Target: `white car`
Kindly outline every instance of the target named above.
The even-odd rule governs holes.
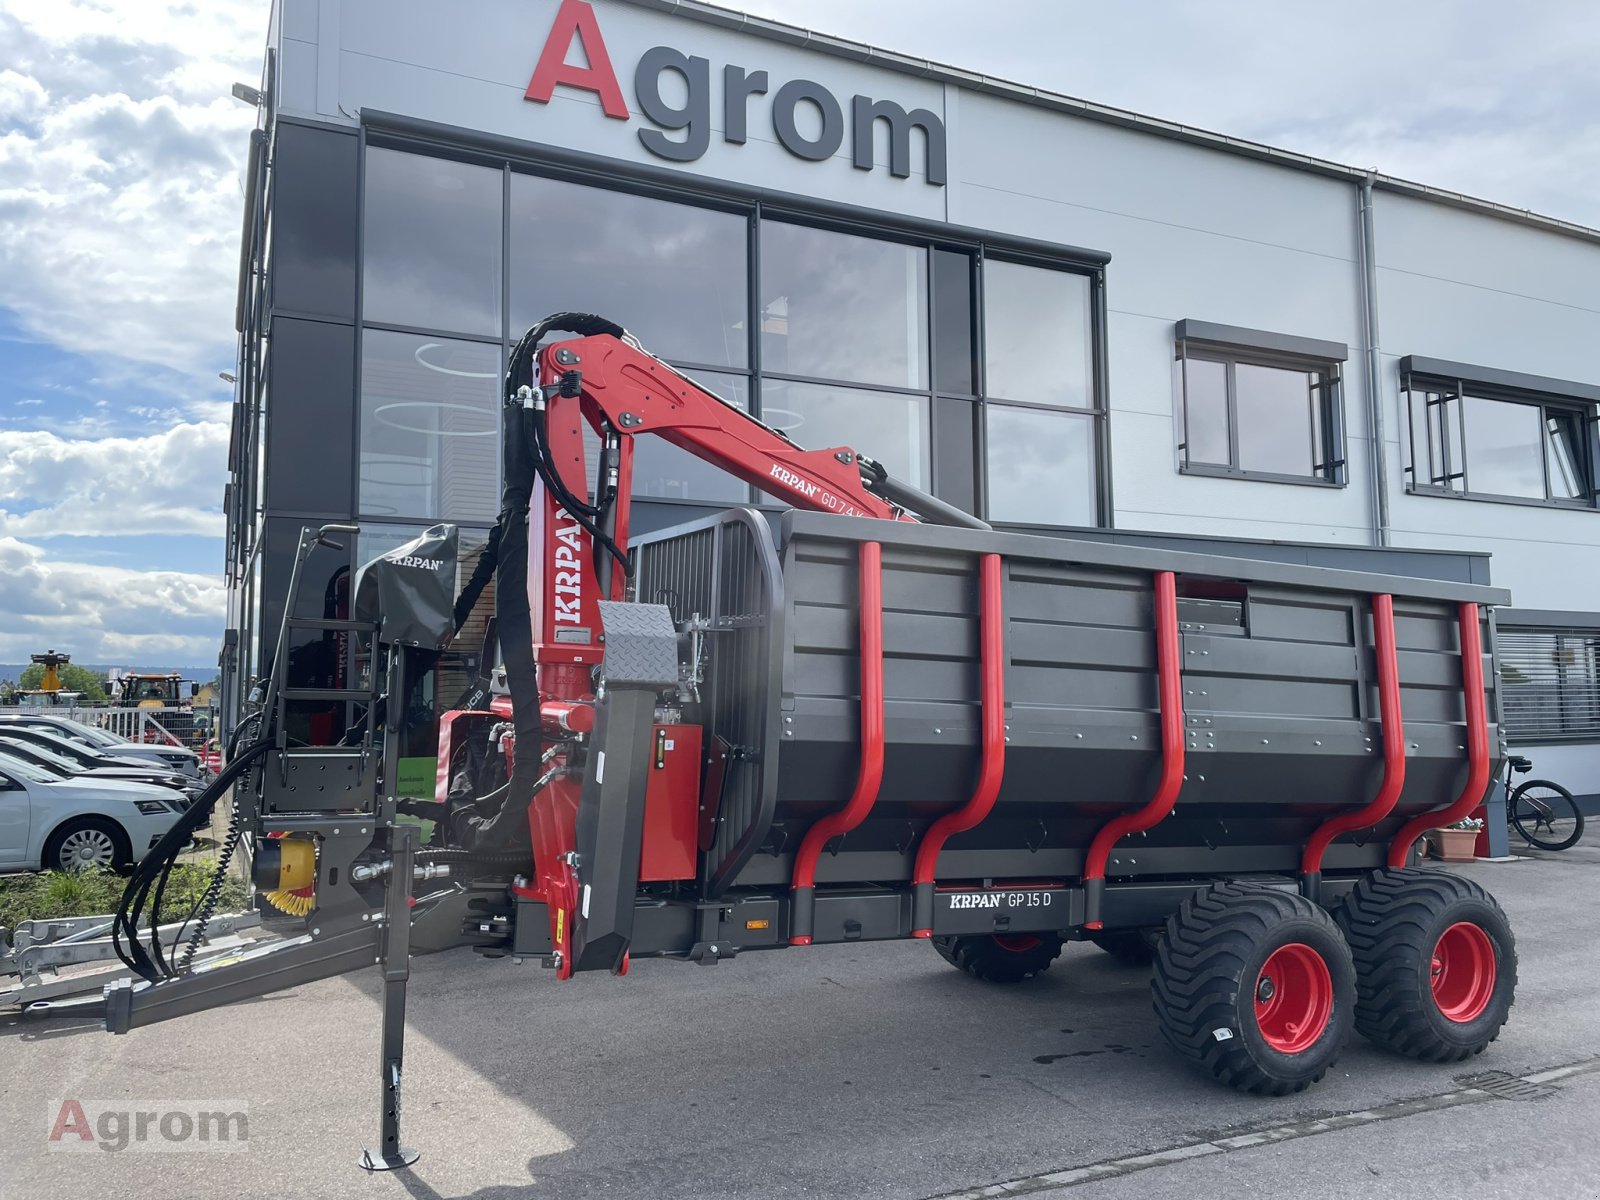
[[[183,796],[169,788],[119,780],[60,779],[41,768],[0,751],[0,871],[80,869],[102,867],[124,871],[166,834],[187,806]]]
[[[198,778],[202,776],[201,762],[195,752],[185,747],[162,743],[148,743],[132,742],[104,729],[62,717],[28,714],[0,715],[0,727],[11,725],[47,730],[87,747],[106,752],[121,758],[135,758],[147,762],[150,766]]]

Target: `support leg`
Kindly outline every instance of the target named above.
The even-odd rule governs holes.
[[[413,828],[397,825],[394,834],[393,864],[389,877],[380,965],[384,978],[382,1034],[380,1053],[380,1139],[378,1148],[365,1150],[359,1164],[368,1171],[393,1170],[409,1167],[417,1161],[421,1154],[400,1144],[406,997],[409,975],[410,916],[409,905],[413,868]]]

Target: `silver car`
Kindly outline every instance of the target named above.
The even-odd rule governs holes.
[[[167,788],[120,780],[61,779],[36,766],[0,751],[0,871],[17,870],[108,868],[125,871],[171,829],[186,806],[183,796]]]

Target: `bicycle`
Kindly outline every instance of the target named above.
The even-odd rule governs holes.
[[[1513,789],[1511,785],[1511,775],[1531,772],[1532,762],[1526,757],[1511,755],[1506,760],[1508,769],[1504,777],[1508,823],[1530,845],[1550,851],[1564,850],[1578,842],[1584,832],[1585,820],[1570,792],[1559,784],[1544,780],[1528,780]]]

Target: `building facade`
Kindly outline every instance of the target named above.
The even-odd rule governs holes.
[[[352,567],[442,519],[460,524],[466,549],[480,546],[498,510],[498,382],[508,348],[534,320],[563,309],[598,312],[630,328],[648,348],[807,446],[854,445],[903,478],[998,525],[1073,536],[1227,540],[1226,550],[1340,565],[1391,549],[1373,568],[1494,580],[1516,603],[1498,614],[1506,724],[1514,744],[1578,793],[1600,792],[1600,536],[1596,502],[1600,233],[1518,210],[801,31],[686,0],[277,0],[270,30],[259,127],[252,142],[237,313],[241,344],[228,503],[231,609],[224,663],[230,712],[273,646],[301,526],[359,522],[354,545],[315,552],[299,600],[301,616],[342,615]],[[649,528],[764,498],[676,449],[640,440],[635,525]],[[415,698],[418,757],[429,754],[426,716],[466,680],[487,602]],[[296,647],[297,671],[335,673],[348,648],[312,631]]]

